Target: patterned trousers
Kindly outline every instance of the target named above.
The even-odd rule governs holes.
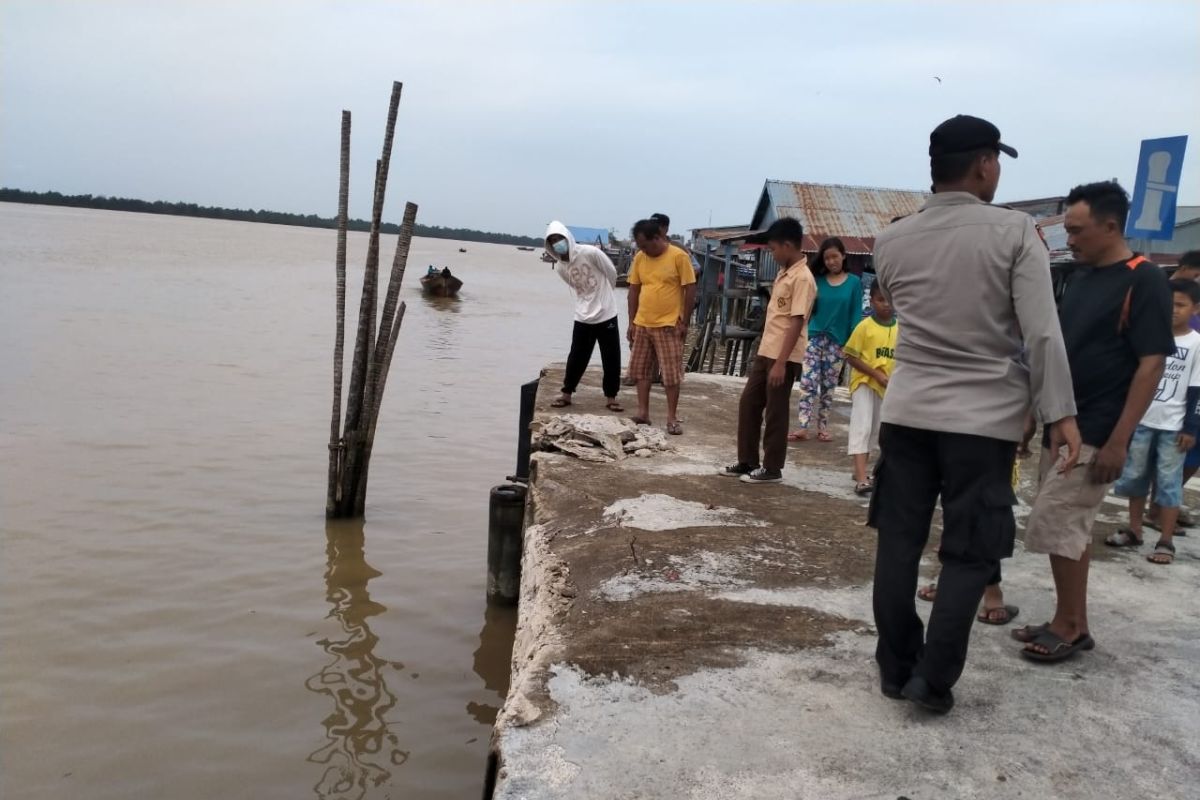
[[[829,415],[833,400],[833,393],[838,384],[843,366],[844,355],[841,346],[827,333],[817,333],[809,339],[806,350],[804,368],[800,383],[801,391],[798,407],[798,424],[801,429],[808,429],[816,405],[818,431],[827,431]]]

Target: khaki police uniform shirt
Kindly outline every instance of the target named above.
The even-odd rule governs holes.
[[[816,285],[811,271],[803,258],[786,269],[780,268],[773,285],[760,344],[758,350],[758,355],[773,359],[780,358],[785,338],[793,318],[798,317],[809,319],[816,294]],[[802,328],[801,335],[786,360],[802,365],[807,344],[807,323]]]
[[[1075,414],[1071,374],[1053,295],[1048,255],[1030,215],[992,206],[967,193],[952,192],[933,195],[919,212],[890,225],[875,241],[875,267],[878,280],[903,325],[896,351],[896,365],[883,402],[882,421],[927,430],[978,435],[1015,442],[1021,439],[1025,415],[1032,401],[1038,420],[1046,424]]]

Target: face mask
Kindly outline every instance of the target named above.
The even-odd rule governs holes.
[[[561,256],[566,256],[569,252],[569,244],[565,239],[561,239],[554,242],[551,246],[555,253]]]

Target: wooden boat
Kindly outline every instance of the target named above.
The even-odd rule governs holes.
[[[463,284],[462,280],[452,275],[448,277],[443,276],[440,272],[423,276],[420,280],[422,291],[426,294],[439,297],[456,297]]]

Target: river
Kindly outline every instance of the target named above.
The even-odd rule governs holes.
[[[326,524],[324,507],[334,328],[334,230],[0,203],[0,652],[0,798],[21,798],[471,798],[480,796],[490,727],[507,688],[513,612],[487,611],[484,593],[488,490],[514,468],[519,384],[535,377],[544,363],[565,358],[572,316],[569,291],[534,254],[507,246],[415,239],[402,297],[408,304],[379,423],[364,521]],[[417,280],[427,264],[448,265],[466,282],[460,300],[437,302],[421,297]],[[367,234],[350,234],[349,362]],[[389,265],[396,237],[384,236],[383,261]]]

